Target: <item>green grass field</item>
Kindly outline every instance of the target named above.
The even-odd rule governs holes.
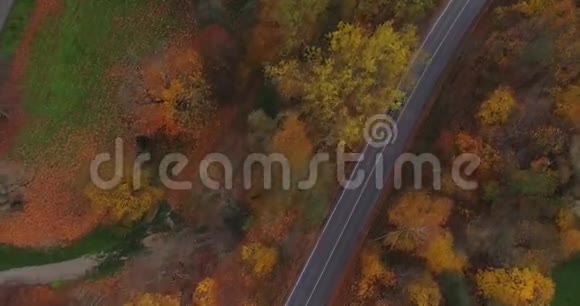
[[[101,253],[105,253],[116,249],[119,245],[123,244],[129,232],[126,228],[109,227],[111,228],[98,228],[82,239],[68,246],[56,248],[42,249],[20,248],[8,245],[0,245],[0,271],[14,268],[47,264],[74,259],[86,255],[93,255]]]
[[[120,101],[118,94],[119,81],[109,76],[110,68],[121,65],[131,67],[163,46],[176,30],[179,18],[170,14],[179,10],[152,9],[151,4],[162,6],[172,5],[179,0],[114,0],[92,1],[62,0],[62,10],[57,14],[46,16],[32,41],[22,82],[22,102],[27,121],[19,133],[13,154],[27,162],[64,167],[76,156],[78,147],[69,140],[78,130],[88,130],[98,136],[99,141],[107,141],[117,136],[122,136],[120,129],[120,104],[128,101]],[[0,271],[19,267],[52,263],[76,258],[84,255],[105,253],[133,247],[142,237],[143,227],[130,229],[114,227],[96,229],[85,237],[67,246],[47,249],[18,248],[10,245],[0,245]],[[0,55],[11,56],[18,45],[35,0],[18,0],[10,15],[6,29],[0,35]],[[108,266],[112,266],[111,261],[107,260]]]
[[[141,241],[149,234],[163,232],[169,230],[165,221],[172,216],[171,209],[168,204],[162,203],[153,219],[148,221],[143,219],[129,227],[121,226],[104,226],[94,229],[91,233],[69,245],[43,249],[31,248],[22,248],[4,244],[0,244],[0,271],[21,267],[42,265],[74,259],[88,255],[101,255],[103,259],[100,266],[89,276],[96,277],[112,273],[121,266],[123,258],[127,257],[143,248]]]
[[[45,163],[56,156],[53,149],[48,157],[46,148],[60,148],[73,132],[83,129],[88,129],[104,138],[110,133],[114,132],[118,122],[118,98],[115,94],[116,84],[106,76],[108,69],[117,64],[123,64],[137,61],[144,55],[150,53],[164,43],[171,33],[175,18],[162,14],[164,10],[151,14],[146,10],[149,0],[93,1],[63,0],[63,9],[59,14],[46,18],[35,37],[30,52],[23,82],[24,102],[24,109],[30,121],[18,137],[17,155],[28,161],[41,161]],[[63,148],[61,159],[67,161],[72,156],[67,156],[66,151],[73,153],[78,151],[74,148]]]

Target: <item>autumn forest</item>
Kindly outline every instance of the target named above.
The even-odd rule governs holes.
[[[125,306],[187,306],[284,305],[345,187],[339,182],[337,146],[350,153],[366,150],[365,135],[369,118],[379,114],[397,114],[424,77],[412,67],[429,67],[432,54],[424,51],[425,39],[452,2],[466,0],[35,0],[6,0],[6,9],[0,4],[0,306],[120,305]],[[406,141],[406,152],[435,155],[442,165],[440,189],[426,164],[420,178],[413,167],[403,167],[402,188],[384,187],[356,246],[350,250],[329,305],[452,306],[500,305],[511,306],[535,305],[580,306],[580,51],[580,2],[572,0],[478,0],[486,3],[452,57],[413,126],[413,132]],[[283,168],[253,167],[246,183],[246,159],[253,154],[284,156],[292,176],[285,185]],[[461,189],[452,166],[457,157],[467,154],[478,156],[478,169],[466,175],[478,187]],[[329,151],[328,161],[318,163],[316,180],[307,189],[299,186],[312,172],[312,160]],[[226,156],[232,172],[216,163],[206,164],[207,156]],[[166,160],[177,153],[189,162],[181,168]],[[94,182],[96,176],[118,181],[108,189]],[[187,189],[167,186],[168,179],[190,183]],[[112,158],[94,168],[95,160],[105,152]],[[360,165],[348,163],[347,175]],[[210,179],[220,187],[207,186]]]

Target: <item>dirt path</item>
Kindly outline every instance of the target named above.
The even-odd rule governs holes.
[[[11,285],[46,285],[54,282],[74,280],[82,277],[88,272],[97,267],[100,262],[96,257],[83,257],[67,261],[39,266],[19,268],[3,271],[0,272],[0,286]]]

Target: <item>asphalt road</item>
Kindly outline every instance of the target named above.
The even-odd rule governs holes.
[[[385,175],[392,175],[396,158],[402,154],[421,115],[423,110],[434,91],[447,66],[456,54],[463,38],[485,6],[487,0],[450,0],[426,36],[421,46],[421,53],[430,55],[427,60],[412,61],[410,70],[416,77],[415,87],[409,90],[403,107],[394,115],[397,120],[398,136],[395,142],[379,148],[367,145],[364,150],[364,158],[355,165],[353,175],[361,171],[365,172],[365,182],[357,188],[344,188],[338,197],[333,210],[327,220],[318,240],[286,301],[285,306],[319,306],[328,304],[333,293],[341,281],[343,270],[359,244],[366,226],[371,220],[373,211],[382,192],[382,188],[377,188],[374,180],[376,167],[382,167]],[[383,162],[377,164],[375,157],[382,153],[384,157]]]

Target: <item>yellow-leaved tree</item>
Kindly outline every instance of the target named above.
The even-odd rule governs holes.
[[[347,16],[354,15],[353,17],[358,20],[365,22],[372,22],[380,19],[385,20],[389,20],[393,19],[398,22],[407,23],[419,20],[436,7],[436,1],[432,0],[375,0],[371,1],[365,0],[345,0],[343,3],[343,14]]]
[[[437,233],[446,222],[451,211],[453,203],[449,198],[432,196],[425,192],[408,192],[403,195],[394,206],[388,211],[388,221],[397,228],[387,234],[384,243],[393,248],[404,251],[414,251],[421,247],[427,239]]]
[[[104,190],[91,183],[85,190],[85,194],[89,200],[94,210],[104,215],[114,222],[131,223],[140,219],[160,202],[164,196],[164,192],[160,189],[149,184],[147,179],[142,179],[140,189],[135,189],[132,178],[125,176],[121,181],[119,185],[110,190]]]
[[[357,286],[357,299],[362,302],[374,299],[382,287],[388,287],[394,285],[396,281],[395,274],[386,267],[381,260],[378,248],[373,246],[366,246],[363,250],[360,256],[360,279]]]
[[[442,231],[427,243],[426,248],[422,251],[420,255],[425,258],[428,269],[432,272],[438,274],[444,272],[462,272],[467,263],[467,259],[465,255],[453,249],[453,235],[447,231]]]
[[[218,306],[217,295],[217,282],[212,278],[207,277],[198,283],[196,287],[193,295],[193,299],[194,305],[199,306]]]
[[[255,275],[259,278],[269,275],[272,271],[277,262],[278,258],[278,251],[273,247],[268,247],[262,244],[258,243],[252,243],[242,246],[241,252],[241,256],[242,260],[246,263],[253,273]]]
[[[506,122],[513,110],[515,104],[515,100],[513,92],[509,87],[498,87],[481,105],[478,113],[478,117],[482,125],[500,125]]]
[[[527,268],[513,268],[511,269],[495,269],[478,272],[476,278],[478,288],[485,297],[494,299],[508,306],[533,305],[549,305],[554,293],[555,289],[553,281],[536,270]]]
[[[356,145],[361,139],[366,120],[373,115],[398,107],[403,93],[396,87],[408,63],[417,40],[414,28],[406,28],[400,32],[394,29],[392,23],[385,23],[378,26],[371,34],[364,27],[340,22],[336,31],[328,35],[329,42],[326,48],[311,47],[307,49],[305,60],[292,59],[282,61],[275,65],[266,67],[266,74],[275,83],[283,97],[287,99],[301,99],[300,112],[322,143],[333,144],[343,141],[350,146]]]
[[[310,157],[312,156],[313,146],[307,135],[306,126],[303,122],[299,120],[296,113],[289,113],[284,120],[282,126],[274,135],[272,141],[272,147],[273,151],[284,155],[288,160],[294,177],[298,174],[302,174],[302,171],[305,170],[309,163]]]
[[[135,296],[128,302],[123,305],[126,306],[179,306],[180,302],[178,298],[174,296],[165,295],[150,293],[143,293],[145,294]]]
[[[420,277],[414,280],[406,286],[405,290],[405,294],[407,299],[411,305],[418,306],[439,306],[441,302],[442,298],[440,290],[438,284],[434,280],[431,274],[425,273]]]
[[[287,54],[295,51],[303,45],[310,43],[318,35],[325,12],[329,4],[329,0],[283,0],[273,1],[261,0],[264,1],[276,3],[273,11],[274,15],[274,21],[278,23],[281,28],[281,32],[284,38],[284,46],[282,51]]]

